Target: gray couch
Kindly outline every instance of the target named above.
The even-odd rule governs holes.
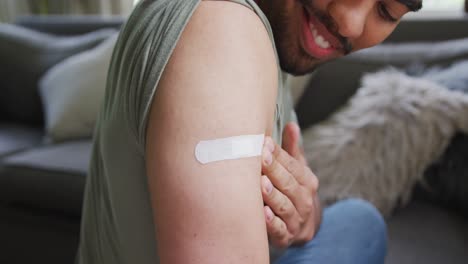
[[[0,86],[2,90],[0,100],[0,220],[0,241],[2,248],[0,252],[0,263],[72,263],[77,245],[82,201],[91,144],[91,138],[56,144],[47,143],[44,139],[43,112],[37,90],[37,81],[47,70],[58,62],[72,55],[95,46],[109,36],[108,29],[119,29],[124,19],[116,17],[105,19],[97,17],[55,17],[49,18],[27,17],[19,20],[16,24],[40,32],[46,32],[62,36],[54,39],[44,39],[42,35],[31,31],[13,30],[0,25]],[[398,211],[388,220],[390,241],[388,263],[466,263],[468,253],[468,221],[456,213],[426,199],[417,198],[406,208]],[[305,128],[322,120],[344,103],[358,89],[359,73],[347,70],[347,61],[340,61],[326,65],[315,74],[297,105],[301,126]],[[446,19],[441,21],[423,20],[404,21],[397,31],[389,38],[389,42],[423,41],[427,42],[468,37],[468,19]],[[340,79],[341,83],[330,82],[330,75],[334,81]],[[341,78],[333,78],[337,71]]]
[[[44,113],[38,90],[38,81],[50,68],[65,59],[93,48],[118,31],[124,21],[122,17],[57,17],[44,18],[40,17],[22,17],[13,25],[0,24],[0,85],[2,93],[0,97],[0,229],[1,239],[0,263],[72,263],[77,246],[83,194],[91,146],[91,139],[87,138],[55,144],[48,143],[44,125]]]

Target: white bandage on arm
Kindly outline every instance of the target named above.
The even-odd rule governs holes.
[[[261,155],[264,139],[264,133],[259,135],[245,135],[201,141],[195,146],[195,156],[198,161],[203,164],[218,161],[252,157]]]

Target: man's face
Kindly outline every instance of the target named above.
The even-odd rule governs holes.
[[[419,10],[422,0],[257,0],[258,4],[269,19],[273,31],[282,69],[292,74],[298,75],[310,72],[318,65],[329,60],[340,57],[352,52],[379,44],[394,30],[402,16],[412,10]]]

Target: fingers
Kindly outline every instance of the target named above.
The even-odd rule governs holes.
[[[298,233],[303,222],[302,218],[289,198],[276,189],[270,181],[267,176],[262,176],[262,192],[263,200],[269,207],[274,213],[277,216],[285,223],[288,231],[294,236]]]
[[[269,206],[264,206],[264,212],[266,220],[267,230],[269,237],[271,243],[276,247],[281,248],[285,248],[289,246],[292,238],[287,229],[286,225],[279,217],[275,216]]]
[[[301,217],[307,219],[310,214],[313,210],[313,198],[317,192],[318,186],[318,180],[308,167],[304,166],[298,161],[292,157],[280,147],[274,143],[272,139],[269,137],[265,139],[265,145],[263,151],[262,173],[267,176],[269,180],[273,183],[274,187],[291,201]]]
[[[314,236],[320,222],[320,207],[318,204],[317,192],[318,188],[318,179],[308,167],[305,161],[302,148],[299,147],[300,131],[298,126],[291,122],[285,127],[283,135],[283,147],[276,145],[270,137],[266,137],[263,150],[262,173],[266,175],[261,177],[263,199],[266,205],[264,209],[269,237],[273,245],[280,247],[287,247],[293,242],[300,244],[310,240]]]
[[[283,192],[287,191],[291,191],[293,192],[297,190],[299,184],[306,185],[308,182],[305,175],[305,167],[298,161],[292,157],[280,147],[276,145],[270,137],[266,137],[265,140],[265,145],[263,152],[262,172],[268,176],[275,186]],[[289,196],[287,192],[285,194]]]
[[[283,130],[282,141],[282,148],[292,156],[297,159],[299,157],[300,153],[298,144],[299,142],[299,129],[298,125],[293,122],[290,122],[285,126]]]
[[[279,189],[283,191],[281,187],[277,185],[278,181],[270,177],[270,173],[274,174],[275,178],[280,177],[279,181],[284,183],[291,179],[284,178],[286,177],[281,174],[285,170],[291,174],[299,184],[309,189],[314,193],[318,190],[318,179],[309,168],[308,166],[292,157],[284,150],[276,144],[273,141],[271,137],[266,137],[263,152],[264,161],[262,164],[262,172],[269,176],[275,186],[279,187]]]
[[[300,145],[300,139],[301,135],[300,128],[295,122],[290,122],[284,127],[283,131],[282,140],[282,147],[286,152],[299,161],[303,165],[307,165],[307,162],[304,155],[304,151],[302,147]]]

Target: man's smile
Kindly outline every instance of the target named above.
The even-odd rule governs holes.
[[[306,8],[304,8],[303,17],[303,44],[304,48],[309,55],[317,59],[321,60],[336,56],[338,51],[342,50],[342,46],[338,38],[332,34],[324,24],[313,14],[308,12]]]
[[[393,31],[403,16],[410,11],[415,11],[421,8],[422,0],[385,0],[381,1],[371,0],[362,0],[358,1],[342,0],[256,0],[259,6],[269,20],[273,32],[278,55],[282,70],[294,75],[301,75],[311,72],[323,63],[347,55],[352,52],[377,45],[387,38]]]

